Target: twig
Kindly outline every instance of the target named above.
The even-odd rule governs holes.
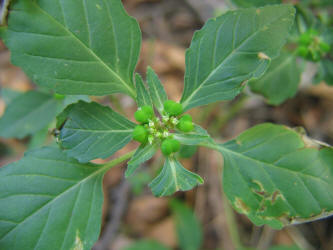
[[[258,250],[264,250],[268,249],[271,244],[271,243],[276,232],[276,230],[275,230],[270,227],[265,225],[258,244],[257,247]]]

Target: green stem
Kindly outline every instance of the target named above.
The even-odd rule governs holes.
[[[133,156],[136,150],[134,150],[121,156],[103,165],[103,168],[108,169],[109,169],[127,160]]]

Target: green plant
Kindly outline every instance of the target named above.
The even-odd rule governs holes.
[[[233,207],[239,212],[245,214],[257,225],[267,224],[275,228],[325,217],[333,213],[333,148],[309,139],[302,132],[280,125],[262,124],[245,131],[234,140],[221,144],[214,141],[204,129],[192,122],[192,118],[184,113],[192,108],[223,100],[231,100],[243,90],[246,82],[263,76],[269,65],[278,56],[292,26],[295,12],[292,5],[277,5],[229,11],[219,17],[210,19],[201,30],[195,33],[190,47],[186,53],[186,69],[184,91],[180,103],[170,101],[158,77],[150,67],[147,71],[146,84],[139,74],[134,74],[140,50],[141,36],[137,22],[126,14],[120,0],[85,0],[81,1],[15,0],[10,4],[8,26],[0,29],[1,37],[11,52],[11,61],[22,68],[41,89],[19,95],[10,103],[0,122],[0,136],[22,138],[40,131],[56,119],[56,134],[59,146],[48,146],[28,151],[21,160],[0,169],[0,249],[90,249],[99,236],[102,204],[102,180],[106,171],[124,161],[129,160],[125,176],[130,177],[142,163],[150,159],[161,148],[166,160],[162,169],[149,185],[155,196],[170,195],[177,191],[187,191],[204,182],[200,176],[184,168],[179,161],[177,152],[183,145],[208,147],[222,153],[224,160],[223,186],[225,192]],[[140,124],[135,124],[109,107],[90,101],[88,95],[107,95],[120,92],[130,96],[137,102],[138,110],[134,116]],[[133,140],[141,142],[136,151],[130,152],[103,165],[98,165],[88,162],[97,158],[107,158]]]
[[[272,62],[265,75],[258,79],[251,80],[249,84],[251,91],[264,96],[268,103],[274,105],[279,105],[296,94],[301,80],[301,75],[308,65],[313,65],[316,69],[316,73],[312,82],[317,83],[324,81],[329,85],[333,85],[333,27],[332,29],[333,20],[329,13],[330,1],[303,0],[295,2],[296,13],[294,25],[280,56],[272,60]],[[231,0],[235,7],[258,7],[270,4],[275,4],[282,3],[282,0],[271,0],[267,1],[257,0],[253,1]],[[283,82],[283,87],[280,86]]]

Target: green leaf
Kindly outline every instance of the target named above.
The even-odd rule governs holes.
[[[319,145],[305,136],[291,129],[284,126],[269,124],[263,124],[254,127],[244,132],[235,139],[219,146],[224,158],[224,169],[223,180],[224,190],[232,205],[238,212],[246,214],[256,225],[268,224],[274,228],[281,228],[286,225],[310,221],[328,216],[333,214],[333,148]]]
[[[186,145],[197,145],[204,142],[210,141],[211,139],[209,135],[206,130],[197,125],[195,125],[195,127],[193,131],[188,133],[180,132],[173,133],[174,139],[177,139],[181,144]]]
[[[293,22],[295,10],[291,5],[278,5],[274,6],[268,6],[257,9],[241,9],[227,12],[221,16],[215,19],[210,19],[201,30],[195,33],[190,47],[186,53],[186,64],[185,83],[183,95],[181,101],[185,110],[198,106],[208,104],[216,101],[229,100],[238,95],[243,88],[246,81],[251,79],[260,77],[265,71],[269,64],[271,59],[277,56],[286,39]]]
[[[321,60],[319,66],[319,70],[316,76],[318,82],[323,80],[324,81],[329,85],[332,85],[333,87],[333,61],[328,59],[323,59],[325,60]]]
[[[68,108],[68,118],[61,130],[59,138],[61,145],[66,151],[68,155],[77,159],[81,162],[86,162],[98,158],[104,158],[108,157],[126,145],[131,140],[132,136],[133,128],[136,125],[108,107],[103,106],[95,102],[87,103],[80,101],[79,103],[73,104],[71,108]]]
[[[49,129],[50,128],[46,127],[38,131],[31,137],[28,145],[28,149],[30,150],[39,148],[45,145],[46,142],[49,134]]]
[[[149,184],[153,194],[158,197],[170,195],[177,191],[186,191],[191,189],[195,187],[196,185],[203,184],[203,179],[198,175],[189,171],[182,166],[181,163],[174,158],[168,157],[165,161],[163,168],[159,175]]]
[[[17,97],[23,93],[19,91],[18,91],[8,88],[1,88],[1,95],[0,95],[1,97],[4,101],[6,105],[8,105]]]
[[[154,240],[142,240],[137,242],[136,242],[129,246],[124,248],[121,249],[123,250],[169,250],[171,249]]]
[[[87,102],[91,102],[91,100],[89,96],[85,95],[66,95],[63,102],[64,107],[66,107],[70,105],[71,104],[77,103],[78,102],[82,100],[83,101]]]
[[[197,152],[198,146],[194,145],[181,145],[181,146],[180,150],[178,154],[180,158],[190,158]]]
[[[177,235],[180,247],[183,250],[197,250],[201,249],[202,241],[203,238],[201,226],[197,218],[191,209],[185,204],[181,202],[176,200],[172,200],[171,204],[172,212],[173,210],[174,219],[176,226]]]
[[[151,98],[148,91],[145,86],[145,85],[141,76],[137,73],[135,76],[136,84],[137,100],[136,98],[138,107],[147,106],[153,106],[152,103]]]
[[[256,93],[261,94],[266,98],[269,104],[275,105],[279,105],[287,99],[292,97],[296,94],[300,80],[301,71],[296,61],[296,56],[292,54],[285,52],[275,59],[272,60],[272,62],[267,71],[260,79],[251,81],[249,83],[251,90]]]
[[[92,164],[79,164],[76,160],[69,158],[57,148],[48,147],[26,153],[25,157],[18,162],[9,165],[0,169],[0,178],[1,182],[0,189],[0,249],[22,250],[43,249],[57,250],[80,249],[90,249],[99,236],[103,198],[102,189],[102,178],[106,169]]]
[[[139,145],[141,146],[137,149],[135,153],[131,159],[128,163],[127,169],[125,173],[125,177],[127,178],[131,176],[140,165],[145,162],[152,158],[155,154],[157,150],[157,146],[154,144],[147,144],[145,145]]]
[[[277,4],[281,4],[283,2],[280,0],[245,0],[231,0],[231,2],[235,5],[239,7],[247,8],[254,7],[259,7],[267,5]]]
[[[147,83],[149,87],[149,92],[152,99],[153,103],[157,110],[158,110],[161,114],[164,109],[164,103],[168,98],[163,86],[161,82],[156,74],[151,67],[148,67],[147,72]]]
[[[29,91],[22,94],[15,98],[7,107],[5,113],[0,120],[0,136],[7,138],[17,138],[21,139],[38,131],[47,126],[55,117],[57,113],[62,107],[62,102],[56,99],[51,95],[45,93],[34,91]]]
[[[137,21],[127,15],[120,0],[93,0],[57,1],[41,0],[37,1],[23,0],[19,1],[15,0],[11,5],[8,28],[2,35],[5,43],[12,53],[12,63],[22,68],[32,80],[38,84],[49,88],[61,94],[84,95],[105,95],[120,92],[136,97],[133,82],[133,73],[137,63],[141,42],[141,34]]]

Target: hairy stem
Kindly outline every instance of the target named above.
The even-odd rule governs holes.
[[[103,165],[103,168],[108,169],[109,169],[131,158],[134,154],[136,150],[132,150],[134,151],[131,151],[115,159],[114,159],[111,161]]]

